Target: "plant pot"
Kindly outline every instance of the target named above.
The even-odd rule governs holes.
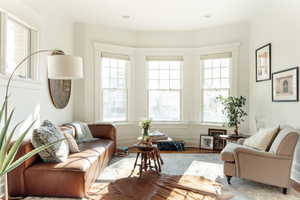
[[[7,179],[7,174],[3,175],[5,176],[0,176],[0,199],[3,200],[8,200],[8,194]]]
[[[149,135],[149,129],[147,128],[143,128],[142,130],[142,134],[143,138],[146,137],[150,136]]]

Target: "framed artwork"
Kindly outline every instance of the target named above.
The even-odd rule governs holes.
[[[294,67],[289,69],[273,73],[272,76],[272,101],[275,102],[295,102],[299,101],[299,93],[298,88],[299,80],[298,75],[299,77],[299,71],[298,67]]]
[[[208,134],[209,136],[213,136],[214,138],[214,150],[222,150],[225,146],[224,140],[219,137],[221,135],[227,135],[227,130],[225,129],[208,129]]]
[[[203,149],[213,150],[214,148],[214,137],[212,136],[204,135],[200,135],[200,148]]]
[[[256,50],[256,82],[271,80],[271,43],[268,44],[261,47]]]

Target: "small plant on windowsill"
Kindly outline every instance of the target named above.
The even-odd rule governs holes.
[[[244,107],[246,103],[246,98],[242,96],[238,97],[231,96],[227,97],[219,96],[218,98],[217,96],[217,101],[219,101],[224,107],[222,111],[225,115],[227,119],[227,123],[228,127],[234,127],[234,131],[237,136],[239,133],[239,129],[241,124],[245,119],[245,118],[247,115],[246,110],[245,112]]]

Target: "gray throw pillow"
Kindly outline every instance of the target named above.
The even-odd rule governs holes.
[[[31,141],[34,147],[37,148],[43,145],[47,144],[52,143],[58,140],[65,139],[64,135],[56,128],[56,126],[49,121],[45,120],[39,128],[34,130]],[[63,162],[67,160],[69,153],[69,148],[68,144],[66,140],[61,141],[55,144],[43,151],[39,153],[40,156],[44,162]]]
[[[83,122],[73,122],[71,123],[65,124],[74,127],[76,130],[76,136],[75,138],[77,143],[80,144],[85,142],[94,141],[95,139],[92,134],[87,124]]]

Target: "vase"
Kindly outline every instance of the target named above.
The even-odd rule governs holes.
[[[143,138],[149,136],[149,129],[147,128],[143,128],[142,130],[142,134]]]
[[[239,135],[239,127],[237,125],[234,130],[235,134],[235,135]]]
[[[0,199],[3,200],[8,200],[8,194],[7,179],[7,174],[6,174],[2,176],[0,176]]]

